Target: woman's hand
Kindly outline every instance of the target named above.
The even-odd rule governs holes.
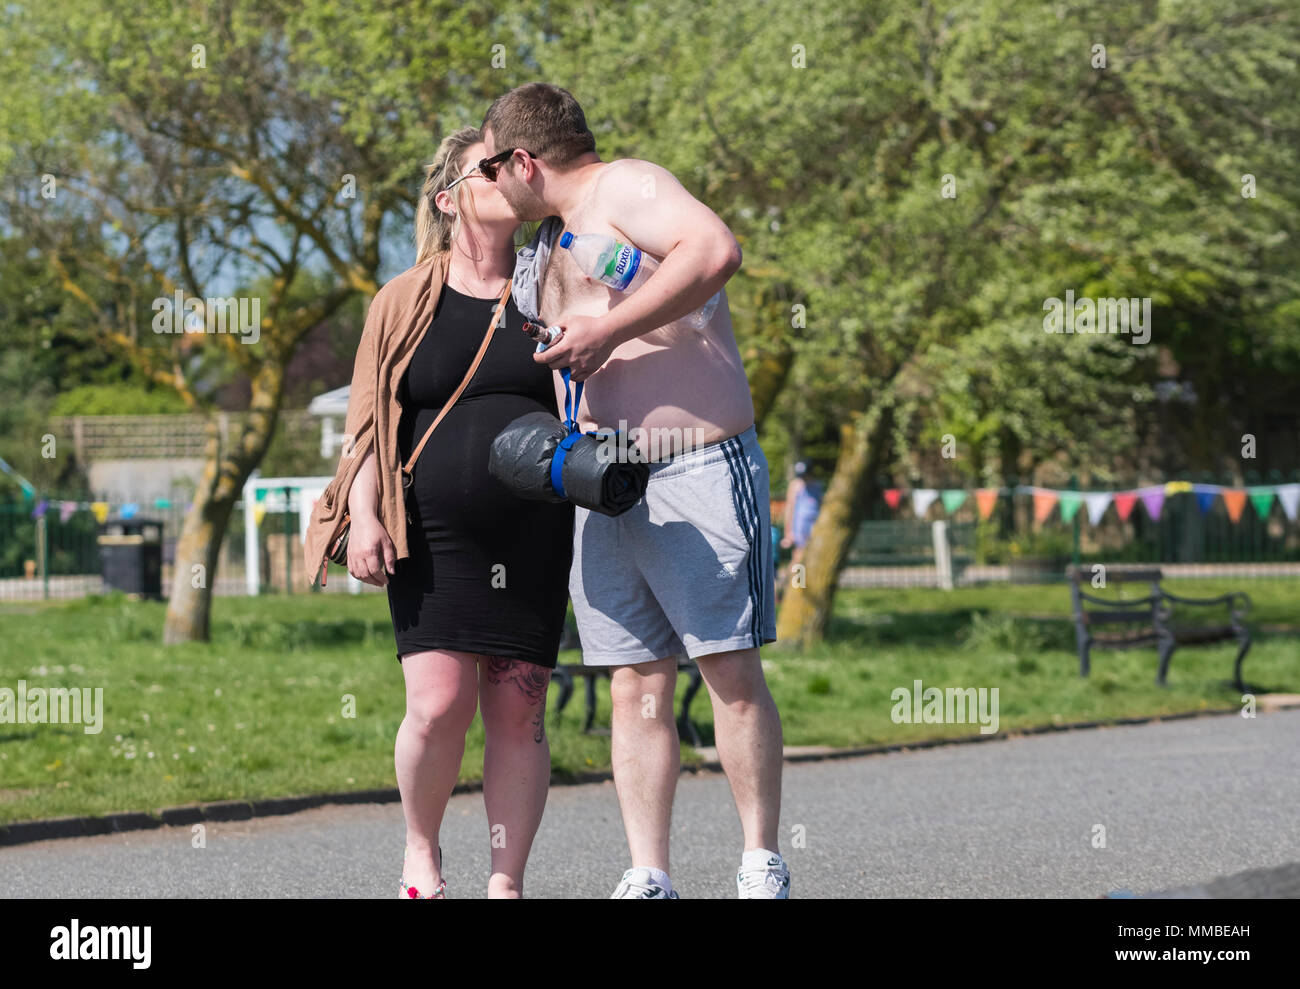
[[[394,573],[396,564],[395,547],[377,515],[367,513],[359,517],[354,515],[351,520],[347,557],[347,569],[352,576],[366,583],[385,588],[390,574]]]

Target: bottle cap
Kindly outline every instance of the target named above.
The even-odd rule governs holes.
[[[568,248],[572,242],[573,236],[571,233],[566,231],[560,236],[559,245],[562,248]]]

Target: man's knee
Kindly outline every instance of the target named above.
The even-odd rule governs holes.
[[[728,705],[748,705],[764,703],[769,695],[762,669],[760,654],[757,647],[698,657],[696,661],[705,682],[717,699]]]
[[[615,717],[622,718],[630,717],[657,718],[660,709],[665,709],[671,714],[673,696],[676,680],[676,657],[653,662],[617,668],[611,675],[611,696]]]

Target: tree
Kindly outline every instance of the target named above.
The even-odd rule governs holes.
[[[873,333],[858,346],[826,347],[826,335],[812,335],[805,356],[820,361],[830,381],[837,365],[860,372],[866,387],[841,389],[846,420],[841,455],[806,551],[806,586],[787,593],[777,634],[806,642],[824,635],[842,562],[872,490],[873,466],[885,461],[901,413],[971,413],[967,421],[989,436],[1009,432],[1043,451],[1104,441],[1125,423],[1124,387],[1137,359],[1127,341],[1044,334],[1042,302],[1073,287],[1079,294],[1145,296],[1166,309],[1252,282],[1260,275],[1250,264],[1293,221],[1294,211],[1280,192],[1273,211],[1243,209],[1234,159],[1245,149],[1278,191],[1294,163],[1295,114],[1278,82],[1295,72],[1296,24],[1279,4],[1200,4],[1171,13],[1148,10],[993,2],[979,8],[929,4],[873,25],[872,61],[888,63],[912,82],[905,93],[869,86],[878,123],[862,134],[872,156],[873,188],[857,246],[846,251],[868,275],[859,290]],[[1109,41],[1104,68],[1093,45],[1099,37]],[[936,427],[960,428],[961,417],[937,420]],[[955,199],[942,196],[947,179],[956,184]],[[982,374],[983,394],[964,388]],[[1211,121],[1191,108],[1215,106]]]
[[[6,210],[8,222],[37,239],[57,272],[67,298],[84,314],[87,337],[121,352],[147,378],[174,389],[193,411],[210,415],[215,387],[237,375],[248,379],[251,395],[242,429],[225,446],[212,419],[202,476],[179,540],[164,639],[173,642],[207,638],[218,549],[244,482],[263,457],[274,433],[285,386],[285,368],[305,335],[350,300],[378,290],[384,238],[407,245],[422,171],[444,133],[480,120],[489,99],[521,78],[534,39],[565,6],[551,3],[544,16],[496,12],[489,3],[418,2],[358,8],[328,2],[167,5],[146,0],[53,0],[8,6],[0,13],[10,44],[33,60],[19,72],[11,61],[3,75],[5,145],[15,148],[6,166],[19,180]],[[184,300],[235,299],[261,318],[237,333],[177,333],[149,332],[177,294]],[[77,217],[82,228],[113,231],[105,250],[49,218]],[[386,259],[400,271],[414,258],[402,249]],[[40,197],[41,176],[53,176],[54,199]],[[215,316],[221,305],[204,303],[197,316]],[[510,52],[503,66],[492,44]]]

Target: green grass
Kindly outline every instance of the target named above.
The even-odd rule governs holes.
[[[211,643],[164,648],[159,640],[164,606],[112,597],[60,604],[0,608],[0,687],[103,686],[106,715],[102,734],[85,734],[81,726],[0,724],[0,823],[51,816],[145,810],[194,802],[395,786],[391,750],[404,702],[385,597],[311,596],[218,599]],[[1240,697],[1227,683],[1233,652],[1228,644],[1176,653],[1168,689],[1154,686],[1155,650],[1094,653],[1092,677],[1078,678],[1064,587],[986,587],[945,593],[929,590],[843,592],[827,644],[801,653],[775,645],[764,649],[764,667],[782,716],[786,744],[850,746],[976,734],[977,724],[895,724],[891,692],[920,678],[925,686],[998,687],[1000,729],[1238,706]],[[581,735],[582,693],[580,686],[558,726],[548,718],[553,768],[558,777],[609,766],[609,737]],[[1247,680],[1264,691],[1300,690],[1300,637],[1259,635],[1246,665]],[[1256,603],[1252,621],[1293,625],[1298,621],[1294,583],[1256,580],[1245,587]],[[468,782],[481,776],[483,731],[477,718],[468,738],[460,779]],[[706,745],[714,740],[708,693],[701,691],[693,712]],[[1209,594],[1228,588],[1216,582],[1171,583],[1175,593]],[[601,686],[598,724],[608,724],[608,691]],[[355,718],[343,717],[347,696],[355,698]],[[687,747],[684,762],[701,758]]]

